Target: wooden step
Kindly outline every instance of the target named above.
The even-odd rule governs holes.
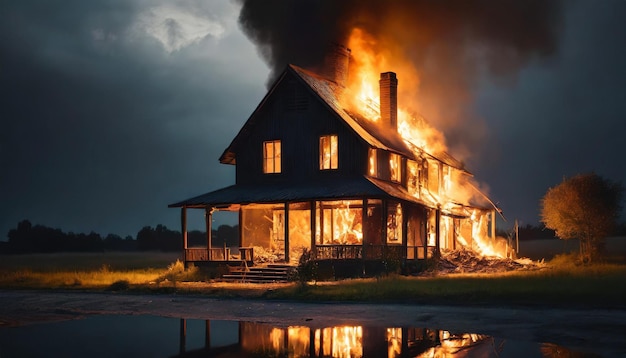
[[[257,267],[239,268],[233,269],[227,274],[222,275],[222,280],[226,282],[270,283],[283,282],[288,282],[290,273],[296,268],[294,266],[277,264],[273,264],[266,267]]]

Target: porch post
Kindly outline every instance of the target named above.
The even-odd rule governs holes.
[[[408,202],[407,204],[400,203],[402,212],[402,243],[403,251],[402,258],[407,258],[408,242],[408,219],[410,211],[408,207],[409,206]]]
[[[381,208],[382,224],[381,229],[382,243],[381,241],[382,246],[386,246],[387,240],[387,227],[388,201],[384,198],[381,202]]]
[[[313,255],[313,257],[317,258],[316,239],[316,206],[315,201],[311,201],[310,204],[310,216],[311,238],[311,248]]]
[[[188,247],[188,237],[187,228],[186,207],[182,205],[181,210],[181,230],[183,242],[183,258],[184,264],[186,267],[187,258],[186,254],[186,250]]]
[[[290,263],[289,250],[289,203],[286,202],[284,205],[285,216],[284,219],[284,241],[285,259],[286,263]]]
[[[238,230],[239,238],[238,243],[239,247],[243,247],[243,208],[240,204],[239,210],[238,221]]]
[[[435,211],[435,255],[439,256],[440,254],[440,224],[441,216],[440,205],[438,205],[436,210]]]
[[[212,218],[213,208],[209,208],[209,206],[208,205],[205,209],[205,223],[206,229],[207,249],[207,253],[208,251],[207,257],[209,261],[211,260],[212,238]]]
[[[362,235],[362,242],[361,259],[366,259],[368,256],[366,251],[367,249],[367,245],[366,247],[367,242],[365,233],[366,231],[367,212],[368,208],[367,206],[368,202],[367,198],[362,199],[362,215],[361,219]]]

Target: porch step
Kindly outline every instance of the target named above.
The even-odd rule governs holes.
[[[295,266],[283,264],[271,264],[264,267],[247,267],[247,271],[245,267],[233,269],[227,274],[222,275],[222,281],[227,282],[254,283],[282,283],[288,281],[290,273],[295,270]]]

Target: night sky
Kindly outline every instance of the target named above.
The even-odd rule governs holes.
[[[63,1],[25,0],[0,2],[0,241],[22,219],[67,231],[134,236],[144,226],[162,224],[179,230],[179,211],[166,205],[234,183],[234,167],[220,164],[217,160],[266,93],[267,85],[285,61],[306,66],[301,59],[274,50],[294,39],[260,38],[259,24],[240,14],[241,2],[222,1],[67,0]],[[465,58],[452,47],[438,46],[439,32],[433,26],[428,46],[414,42],[421,62],[415,64],[425,75],[419,91],[441,110],[430,109],[423,115],[447,135],[451,153],[460,156],[504,212],[510,226],[516,217],[523,224],[538,224],[539,198],[565,177],[589,171],[626,184],[625,146],[626,132],[626,0],[576,1],[555,3],[547,17],[519,16],[514,33],[506,31],[512,21],[501,19],[482,29],[488,36],[476,36],[462,48],[464,55],[479,47],[486,62],[474,61],[470,71],[438,59],[432,49],[446,49],[451,58]],[[457,9],[452,16],[441,10],[436,16],[465,26],[441,27],[456,36],[472,32],[472,22],[464,23],[464,12]],[[447,100],[434,78],[463,89],[461,95]],[[286,13],[273,8],[291,1],[263,1],[271,17]],[[477,24],[492,23],[489,16],[477,17]],[[202,228],[203,220],[191,220],[189,226]],[[527,45],[527,37],[546,41]],[[302,21],[288,21],[280,26],[295,26]],[[439,63],[429,74],[426,64]],[[444,108],[455,110],[448,118]],[[287,37],[298,32],[280,31]],[[450,77],[436,77],[445,71]]]

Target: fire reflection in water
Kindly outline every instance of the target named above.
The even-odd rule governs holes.
[[[237,326],[230,325],[225,331],[224,321],[205,321],[206,332],[204,348],[188,350],[186,342],[187,338],[187,325],[185,319],[181,319],[180,352],[176,357],[194,357],[198,356],[223,357],[338,357],[344,358],[373,357],[461,358],[472,357],[488,358],[517,356],[551,357],[562,356],[563,351],[577,357],[577,352],[554,344],[531,342],[521,345],[519,341],[509,341],[481,334],[452,332],[447,330],[409,327],[387,327],[353,326],[343,325],[330,327],[286,326],[276,326],[261,323],[240,321]],[[212,347],[212,341],[218,334],[213,335],[211,327],[216,324],[213,328],[220,327],[219,336],[228,336],[231,343],[225,345],[217,340]]]
[[[312,356],[321,357],[356,358],[365,356],[388,357],[467,357],[469,352],[470,356],[490,357],[492,353],[496,353],[492,338],[484,335],[466,333],[456,334],[448,331],[417,328],[402,328],[398,327],[384,328],[353,326],[342,326],[318,328],[301,326],[291,326],[282,328],[242,321],[240,331],[243,336],[240,338],[244,351],[266,354],[270,356],[307,357]]]

